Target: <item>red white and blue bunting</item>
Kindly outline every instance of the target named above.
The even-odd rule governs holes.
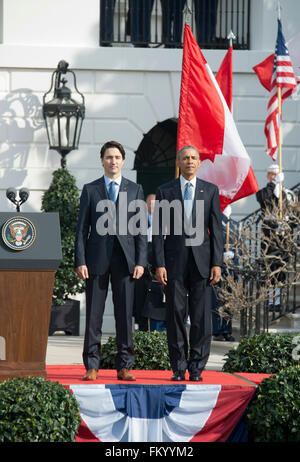
[[[116,385],[92,384],[78,385],[70,385],[70,389],[79,403],[82,420],[96,441],[111,442],[219,442],[228,440],[237,426],[255,392],[255,387],[249,386],[238,386],[210,384],[194,385]],[[79,432],[77,440],[84,440]]]

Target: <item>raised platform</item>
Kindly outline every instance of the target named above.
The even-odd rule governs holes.
[[[175,383],[171,381],[172,371],[132,371],[136,378],[136,382],[122,382],[117,379],[115,370],[100,370],[97,381],[87,382],[82,380],[85,371],[82,365],[47,366],[47,380],[57,381],[71,390],[79,403],[82,422],[75,440],[81,442],[206,442],[247,441],[247,436],[243,416],[260,382],[270,374],[231,374],[222,372],[204,371],[202,383],[186,381]]]

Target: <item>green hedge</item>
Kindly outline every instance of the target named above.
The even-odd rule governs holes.
[[[76,226],[79,209],[79,191],[76,185],[75,177],[65,168],[61,168],[53,172],[52,181],[47,191],[43,194],[41,210],[45,212],[58,212],[59,214],[61,236],[62,254],[62,261],[55,275],[55,279],[53,295],[53,299],[56,305],[63,305],[68,298],[84,291],[85,287],[84,281],[80,280],[76,274],[74,268],[74,247]]]
[[[240,372],[263,373],[275,373],[292,365],[296,365],[297,361],[293,360],[292,355],[292,351],[296,346],[291,342],[296,335],[290,334],[279,334],[264,333],[260,334],[255,334],[242,338],[238,346],[232,349],[225,355],[227,357],[223,366],[223,371],[228,372]]]
[[[300,441],[300,372],[299,361],[293,358],[293,351],[297,345],[293,341],[295,334],[279,334],[264,333],[260,334],[253,334],[242,339],[237,347],[229,350],[222,370],[226,372],[242,372],[275,374],[261,382],[257,389],[257,393],[247,412],[246,419],[250,441],[259,442],[290,442]]]
[[[261,382],[257,390],[256,398],[249,407],[246,417],[247,425],[249,432],[249,439],[255,442],[300,442],[300,365],[289,367]]]
[[[156,331],[150,332],[145,332],[140,331],[133,333],[133,339],[135,351],[135,360],[132,369],[145,370],[171,370],[168,353],[167,337],[165,332],[160,332]],[[101,347],[100,369],[115,369],[115,357],[117,352],[116,339],[115,337],[109,337],[108,341],[103,345]]]
[[[40,377],[29,377],[27,378],[16,378],[0,383],[0,442],[70,442],[75,441],[75,436],[81,421],[79,413],[79,407],[75,398],[70,392],[57,382],[47,381]]]

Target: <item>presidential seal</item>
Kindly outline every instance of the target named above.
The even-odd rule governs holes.
[[[34,225],[28,218],[22,217],[12,217],[6,221],[3,225],[2,230],[2,239],[5,245],[14,250],[25,250],[31,246],[34,242],[36,237],[36,230]]]

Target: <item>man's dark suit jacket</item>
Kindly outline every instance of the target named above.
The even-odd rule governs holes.
[[[75,243],[75,267],[83,265],[87,265],[89,274],[103,274],[108,270],[113,248],[115,236],[107,234],[103,235],[99,235],[96,228],[97,221],[105,211],[101,212],[96,211],[99,201],[108,199],[104,176],[88,184],[84,185],[80,200],[80,208],[76,232]],[[147,265],[147,235],[141,235],[133,236],[128,234],[124,235],[119,235],[118,225],[119,197],[116,203],[116,216],[117,220],[116,235],[122,248],[128,264],[129,273],[133,273],[135,265],[140,265],[144,267]],[[144,200],[144,194],[141,186],[127,179],[122,176],[119,192],[126,192],[128,205],[132,200]],[[131,216],[135,215],[135,212],[127,212],[127,223]],[[122,213],[126,212],[122,209]]]
[[[204,278],[210,277],[210,270],[212,266],[222,266],[223,262],[223,238],[221,214],[218,189],[216,185],[197,178],[192,214],[193,226],[195,226],[196,212],[196,200],[204,200],[204,217],[198,217],[198,220],[204,220],[204,235],[202,245],[191,246],[195,261],[200,274]],[[162,229],[158,235],[153,235],[152,239],[155,263],[155,267],[166,267],[168,279],[182,276],[185,264],[186,246],[186,237],[184,234],[180,235],[175,235],[172,221],[173,213],[171,215],[169,235],[164,238]],[[156,194],[156,201],[166,200],[170,202],[174,200],[180,200],[182,205],[182,214],[181,218],[183,221],[184,205],[181,190],[180,179],[178,178],[159,187]]]

